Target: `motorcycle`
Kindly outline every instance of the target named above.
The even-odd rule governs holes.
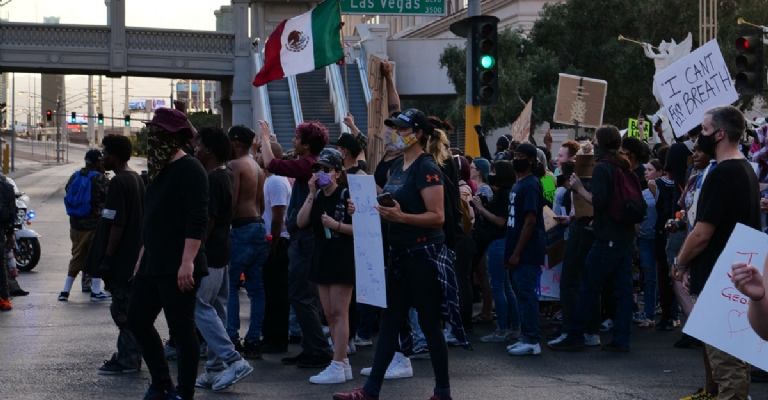
[[[7,178],[13,185],[16,190],[16,196],[17,216],[14,225],[14,234],[15,240],[14,251],[16,266],[20,271],[30,271],[35,268],[40,259],[41,253],[40,239],[41,235],[28,227],[36,217],[36,211],[28,209],[29,198],[24,192],[19,192],[14,182],[9,178]]]

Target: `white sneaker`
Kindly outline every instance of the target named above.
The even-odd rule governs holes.
[[[223,371],[219,371],[213,372],[205,371],[196,378],[195,385],[196,387],[206,389],[211,389],[213,384],[219,376]]]
[[[348,358],[347,358],[345,359],[344,360],[344,366],[345,380],[349,381],[350,380],[354,379],[351,365]]]
[[[373,343],[371,339],[366,339],[360,338],[357,334],[353,339],[353,343],[358,347],[368,347],[373,346]]]
[[[253,368],[247,360],[241,359],[228,365],[226,369],[220,373],[213,383],[211,388],[215,391],[220,391],[230,387],[253,372]]]
[[[601,340],[599,334],[584,334],[584,342],[585,346],[592,347],[600,346],[601,342]]]
[[[510,345],[506,346],[506,349],[508,352],[517,347],[524,345],[525,343],[519,340],[518,341]]]
[[[413,371],[411,361],[408,357],[404,356],[402,353],[396,352],[394,357],[387,369],[384,378],[385,380],[404,379],[413,377]],[[362,368],[360,374],[363,376],[370,376],[372,367]]]
[[[513,356],[530,355],[539,355],[541,352],[541,347],[539,343],[533,344],[529,344],[525,343],[518,346],[508,350],[508,354]]]
[[[335,384],[342,383],[346,382],[345,366],[343,362],[336,361],[332,361],[323,371],[316,375],[309,378],[309,382],[315,384]]]
[[[548,345],[554,345],[558,344],[564,340],[568,337],[567,333],[561,333],[558,337],[547,342]]]
[[[606,332],[610,331],[613,327],[614,323],[612,319],[605,319],[601,324],[599,328],[600,332]]]

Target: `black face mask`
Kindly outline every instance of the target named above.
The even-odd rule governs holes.
[[[715,132],[711,135],[706,135],[700,134],[698,138],[696,143],[700,150],[711,158],[715,159],[715,150],[718,142],[715,138]]]
[[[513,159],[513,169],[518,173],[522,173],[526,172],[530,169],[531,165],[529,160],[527,159]]]

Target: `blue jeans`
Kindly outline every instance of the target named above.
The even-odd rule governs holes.
[[[521,330],[521,341],[528,344],[534,344],[539,343],[540,339],[539,318],[539,302],[538,293],[540,284],[541,266],[520,264],[511,271],[512,284],[514,292],[517,296],[519,317]]]
[[[197,300],[195,308],[195,322],[198,329],[207,344],[208,350],[207,360],[205,366],[206,371],[221,371],[226,367],[225,363],[230,364],[241,359],[240,355],[236,350],[225,329],[224,325],[227,318],[225,304],[228,300],[229,282],[227,267],[223,268],[208,268],[209,274],[201,280],[197,293]]]
[[[409,321],[413,343],[413,351],[415,351],[427,348],[427,341],[425,336],[419,324],[418,313],[415,308],[410,308],[409,313]]]
[[[487,250],[488,269],[497,318],[498,330],[518,329],[520,323],[518,312],[518,304],[504,260],[505,239],[501,239],[491,242]]]
[[[657,294],[657,270],[655,254],[655,238],[638,238],[639,258],[640,268],[643,275],[644,309],[644,313],[647,319],[655,320],[655,314]]]
[[[616,303],[613,332],[613,343],[622,346],[629,346],[633,299],[632,294],[632,273],[631,268],[632,248],[633,242],[622,243],[601,241],[596,239],[587,257],[585,275],[581,291],[578,319],[575,329],[567,333],[573,337],[582,337],[584,330],[584,323],[591,318],[590,311],[599,309],[600,295],[604,286],[611,280],[613,287],[613,296]]]
[[[269,254],[269,246],[265,239],[266,230],[263,223],[252,223],[241,227],[232,228],[230,232],[231,246],[231,255],[229,275],[229,296],[227,308],[227,333],[232,338],[239,338],[240,319],[239,282],[241,273],[245,273],[245,287],[251,304],[250,311],[250,324],[244,340],[257,344],[260,340],[265,308],[265,296],[262,271]]]

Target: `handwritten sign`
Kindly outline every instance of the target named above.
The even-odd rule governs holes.
[[[544,266],[541,267],[542,270],[540,278],[539,295],[539,299],[543,301],[556,301],[560,299],[560,284],[562,273],[562,263],[560,263],[551,268]]]
[[[677,137],[684,135],[690,130],[702,122],[705,112],[714,107],[728,105],[738,100],[738,95],[716,40],[712,40],[666,68],[656,73],[654,77],[654,89],[660,96],[662,103],[662,107]]]
[[[749,299],[738,291],[733,285],[730,278],[732,264],[739,262],[746,262],[761,266],[768,250],[768,235],[738,223],[718,260],[710,276],[692,311],[691,315],[683,331],[688,334],[708,344],[762,369],[768,369],[768,343],[759,338],[750,326],[747,315]]]
[[[649,121],[643,121],[643,130],[641,135],[638,119],[629,118],[628,121],[628,126],[626,134],[626,137],[632,137],[637,138],[641,140],[648,140],[650,136],[650,125]]]
[[[353,227],[357,302],[386,308],[386,283],[385,278],[383,245],[380,216],[375,208],[377,204],[376,197],[376,185],[373,175],[348,175],[350,197],[355,205],[355,212],[352,217]]]

